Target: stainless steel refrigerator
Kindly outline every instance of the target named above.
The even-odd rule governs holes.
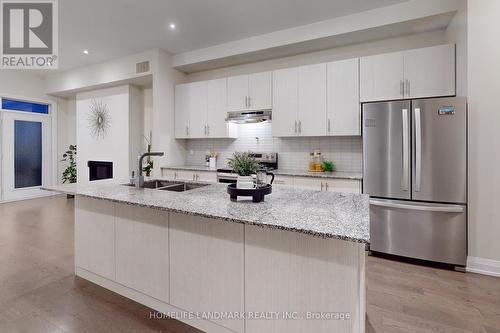
[[[389,102],[366,103],[362,105],[364,171],[363,192],[370,195],[370,217],[371,251],[461,266],[465,266],[467,251],[467,115],[466,100],[462,98],[437,98],[433,99],[408,100]]]

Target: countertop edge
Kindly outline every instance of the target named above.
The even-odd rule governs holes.
[[[321,178],[340,179],[355,180],[363,180],[362,173],[345,171],[337,171],[333,173],[312,173],[307,171],[295,170],[282,170],[278,169],[273,171],[275,175],[288,176],[302,177]],[[159,169],[170,170],[176,170],[197,171],[216,172],[216,169],[211,169],[207,167],[203,166],[163,166]]]

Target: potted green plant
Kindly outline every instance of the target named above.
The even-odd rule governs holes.
[[[77,181],[76,157],[77,153],[77,145],[69,145],[68,149],[62,156],[61,162],[65,162],[69,164],[63,172],[62,177],[62,183],[76,183]],[[67,198],[72,198],[75,196],[67,194]]]
[[[235,152],[232,157],[228,159],[228,165],[233,171],[238,174],[237,183],[237,188],[241,188],[246,189],[254,187],[254,181],[252,175],[254,175],[258,169],[259,165],[257,161],[253,158],[251,154],[247,152]]]

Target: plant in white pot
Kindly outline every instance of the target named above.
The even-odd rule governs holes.
[[[237,183],[237,188],[246,189],[254,188],[254,181],[252,175],[254,175],[258,169],[259,165],[257,161],[252,157],[250,153],[246,152],[235,152],[232,157],[228,159],[228,165],[234,172],[238,174]]]

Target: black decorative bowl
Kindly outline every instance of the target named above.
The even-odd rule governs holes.
[[[272,193],[272,185],[268,184],[264,187],[248,189],[239,189],[236,187],[236,183],[232,183],[227,186],[227,192],[230,196],[230,201],[237,201],[238,196],[249,197],[251,196],[253,202],[259,202],[264,201],[264,196]]]

